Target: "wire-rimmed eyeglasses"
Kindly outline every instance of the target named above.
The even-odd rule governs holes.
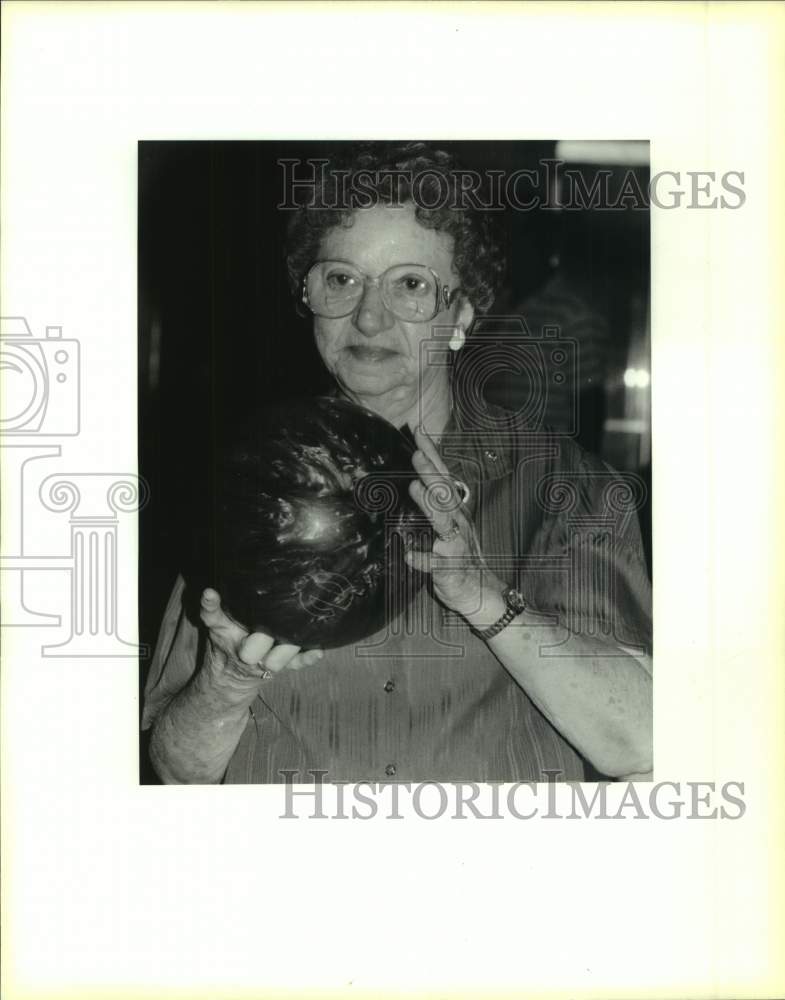
[[[451,304],[457,291],[442,285],[438,276],[431,268],[420,264],[399,264],[391,267],[376,278],[362,272],[350,262],[338,260],[315,261],[304,277],[302,289],[302,301],[317,317],[340,318],[351,314],[361,301],[369,285],[379,288],[382,301],[387,309],[400,320],[417,323],[428,322]]]

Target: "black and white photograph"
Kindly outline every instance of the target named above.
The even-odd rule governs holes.
[[[651,777],[652,741],[648,142],[373,142],[339,143],[140,143],[140,468],[152,496],[141,517],[140,598],[146,639],[155,651],[144,686],[143,728],[153,771],[165,782],[269,783],[285,780],[581,780],[584,776]]]

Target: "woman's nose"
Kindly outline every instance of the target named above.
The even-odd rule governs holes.
[[[395,319],[383,302],[380,289],[376,286],[370,284],[366,284],[362,297],[355,311],[354,322],[357,329],[367,337],[371,337],[390,328],[394,325]]]

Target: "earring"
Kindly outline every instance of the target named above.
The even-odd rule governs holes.
[[[449,342],[449,347],[452,351],[457,352],[462,348],[465,342],[465,331],[462,324],[458,324],[455,328],[453,333]]]

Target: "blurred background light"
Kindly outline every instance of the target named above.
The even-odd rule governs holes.
[[[626,368],[623,378],[625,386],[629,388],[646,388],[650,383],[650,376],[647,370],[640,368]]]
[[[649,166],[649,140],[606,141],[599,140],[561,140],[556,143],[555,158],[569,163],[633,166]]]

